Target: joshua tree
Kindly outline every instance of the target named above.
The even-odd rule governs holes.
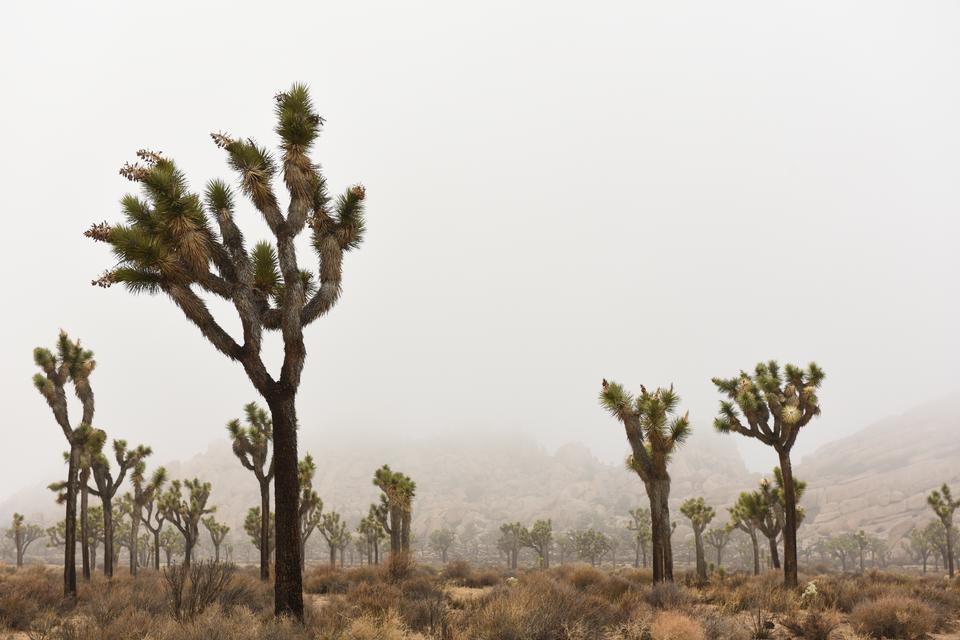
[[[345,538],[349,539],[345,523],[338,512],[333,511],[323,514],[319,528],[321,534],[328,545],[330,565],[332,567],[336,566],[337,551],[343,547]]]
[[[429,546],[440,556],[441,562],[445,564],[447,561],[447,552],[454,542],[455,534],[451,529],[445,528],[432,531],[429,537]]]
[[[209,183],[203,200],[188,190],[185,176],[170,159],[149,151],[137,152],[144,164],[126,165],[120,174],[143,185],[146,201],[129,195],[122,201],[127,224],[97,224],[87,231],[87,236],[110,244],[120,264],[94,282],[102,287],[121,282],[134,292],[166,293],[217,350],[241,364],[252,383],[269,405],[273,420],[276,467],[275,489],[277,542],[275,612],[303,619],[302,578],[300,563],[296,420],[295,403],[306,353],[302,329],[332,308],[340,296],[343,253],[360,246],[364,228],[362,209],[365,192],[362,186],[353,186],[331,206],[324,178],[308,153],[323,124],[302,84],[276,96],[277,131],[282,141],[279,167],[269,152],[250,139],[235,139],[223,133],[212,134],[213,141],[227,152],[229,165],[239,174],[241,189],[264,218],[277,244],[261,242],[249,254],[234,219],[234,196],[227,184],[218,180]],[[242,328],[242,341],[237,341],[213,317],[197,290],[233,302]],[[272,377],[261,356],[263,331],[280,331],[285,352],[279,377]],[[299,266],[294,242],[307,225],[312,229],[312,245],[319,261],[319,279]],[[273,186],[279,168],[291,199],[284,215]],[[213,229],[211,219],[219,226],[219,238]]]
[[[538,565],[542,568],[549,568],[550,564],[550,549],[553,541],[552,520],[536,520],[530,529],[523,528],[521,531],[521,542],[522,546],[531,548],[538,554]]]
[[[857,533],[853,534],[853,539],[856,544],[859,558],[860,573],[865,572],[864,559],[864,552],[869,546],[870,542],[870,538],[863,530],[859,530]]]
[[[137,462],[131,471],[131,483],[133,487],[132,501],[131,562],[131,574],[136,576],[138,569],[138,563],[133,558],[139,558],[138,549],[139,539],[139,525],[143,523],[154,538],[154,569],[159,570],[160,560],[159,537],[163,522],[163,517],[159,509],[155,509],[156,501],[166,481],[166,471],[164,467],[160,467],[155,470],[149,482],[145,478],[145,464],[142,460]],[[150,522],[153,517],[155,522]]]
[[[730,525],[721,527],[715,527],[705,532],[704,537],[705,542],[716,550],[716,556],[717,558],[716,565],[718,569],[722,566],[722,558],[723,550],[729,542],[731,531]]]
[[[88,508],[87,517],[88,520],[86,529],[88,537],[86,543],[89,549],[89,554],[92,572],[96,570],[97,564],[96,555],[98,546],[104,542],[105,538],[103,527],[104,520],[102,505]]]
[[[62,520],[56,524],[46,529],[45,533],[47,540],[47,548],[57,548],[61,547],[65,544],[66,528],[66,522]]]
[[[184,537],[171,529],[168,528],[162,532],[159,538],[159,543],[164,552],[167,567],[171,566],[173,556],[184,553]]]
[[[106,438],[106,433],[98,429],[94,429],[89,442],[92,450],[92,474],[97,488],[88,488],[89,492],[101,499],[103,507],[104,529],[104,572],[107,577],[113,577],[114,541],[113,528],[113,498],[123,482],[127,471],[152,453],[150,447],[141,446],[129,451],[125,440],[114,440],[113,445],[114,456],[118,466],[117,476],[113,476],[108,458],[102,453]]]
[[[350,531],[346,529],[346,525],[344,522],[342,535],[339,536],[337,540],[337,548],[339,552],[340,560],[340,566],[342,569],[345,565],[345,551],[350,548],[350,544],[353,539]]]
[[[201,521],[208,532],[215,550],[215,562],[220,562],[220,552],[221,546],[230,530],[230,527],[222,523],[217,522],[213,516],[208,516]]]
[[[693,528],[695,545],[697,574],[701,583],[706,582],[707,578],[707,564],[705,558],[703,538],[703,534],[709,524],[715,516],[715,510],[706,504],[702,497],[688,499],[681,504],[681,513],[689,519]]]
[[[365,539],[367,544],[365,548],[367,553],[367,560],[368,564],[379,564],[379,550],[380,542],[386,537],[386,533],[382,527],[376,505],[370,505],[370,511],[366,517],[361,520],[357,528],[357,533]]]
[[[204,516],[215,512],[216,507],[206,507],[212,486],[195,478],[191,480],[174,480],[160,500],[160,507],[163,512],[164,518],[169,522],[180,532],[184,539],[184,567],[191,564],[193,550],[199,538],[199,526]],[[187,497],[183,495],[184,487],[188,493]]]
[[[320,523],[323,509],[323,502],[319,495],[313,488],[312,482],[316,471],[316,466],[309,454],[300,462],[299,473],[301,490],[300,503],[301,542],[303,546],[301,554],[301,565],[305,567],[306,547],[308,539]]]
[[[928,497],[928,503],[940,520],[944,528],[946,541],[946,550],[945,559],[949,577],[953,578],[955,569],[954,562],[954,536],[953,519],[955,511],[960,505],[960,498],[953,499],[948,485],[944,483],[939,491],[935,489]]]
[[[784,581],[786,587],[796,587],[798,583],[797,570],[797,497],[790,454],[800,430],[821,412],[816,393],[826,374],[813,362],[805,369],[792,365],[786,365],[782,376],[776,361],[757,364],[754,375],[743,372],[731,379],[713,378],[713,384],[730,399],[721,401],[720,414],[714,421],[715,428],[722,433],[736,433],[753,438],[775,449],[778,455],[783,477],[784,511]]]
[[[505,523],[500,526],[500,537],[497,543],[498,549],[506,555],[508,568],[517,570],[519,553],[522,547],[523,533],[523,526],[518,522],[513,523]]]
[[[627,461],[627,466],[636,473],[644,483],[649,500],[652,520],[653,576],[654,582],[673,581],[673,563],[669,509],[670,476],[667,469],[672,454],[690,435],[689,415],[674,416],[680,398],[672,389],[658,389],[651,394],[641,385],[641,395],[635,398],[620,385],[603,380],[600,396],[601,404],[614,416],[623,423],[632,452]]]
[[[68,599],[75,600],[77,592],[76,569],[75,565],[78,476],[80,464],[81,451],[93,420],[95,407],[93,394],[89,379],[95,365],[92,352],[81,347],[79,340],[72,342],[64,331],[60,331],[55,354],[46,348],[38,347],[33,352],[34,362],[42,370],[33,377],[34,385],[46,400],[69,445],[68,471],[64,489],[65,519],[64,594]],[[75,394],[80,399],[82,410],[79,424],[75,427],[70,424],[65,386],[69,383],[73,385]]]
[[[12,541],[16,555],[16,565],[18,568],[22,567],[26,551],[30,544],[46,535],[43,528],[38,525],[25,523],[25,517],[18,513],[14,513],[12,519],[12,526],[6,532],[6,537]]]
[[[827,544],[827,548],[831,556],[840,561],[842,571],[846,572],[848,560],[852,559],[858,548],[857,542],[852,534],[842,534],[828,540]]]
[[[650,509],[639,507],[629,511],[632,520],[627,524],[627,529],[634,532],[634,542],[635,552],[634,567],[647,566],[647,554],[651,539],[651,522]]]
[[[274,461],[270,451],[273,435],[273,425],[270,417],[265,410],[251,402],[244,406],[247,423],[245,428],[237,418],[231,421],[226,425],[232,441],[232,448],[234,453],[246,469],[252,471],[258,482],[261,500],[261,538],[270,535],[270,484],[274,476]],[[260,545],[260,578],[265,581],[269,579],[270,553],[271,545]]]
[[[260,507],[252,507],[248,511],[244,521],[244,530],[247,534],[252,544],[258,551],[262,551],[264,537],[261,526],[262,518]],[[273,546],[276,539],[274,535],[275,521],[275,514],[270,513],[268,523],[268,530],[266,538],[267,544],[267,557],[269,558],[273,552]]]
[[[929,532],[928,528],[920,528],[916,527],[910,531],[909,538],[909,542],[910,550],[916,560],[922,563],[922,571],[926,575],[928,559],[933,551],[934,547],[933,539]],[[939,527],[939,523],[932,523]]]
[[[757,520],[761,510],[756,492],[742,492],[736,503],[729,510],[731,518],[731,525],[747,534],[751,540],[753,552],[753,575],[760,575],[759,548],[757,533]]]
[[[606,535],[592,528],[584,531],[579,531],[575,533],[575,543],[578,556],[581,560],[589,560],[592,566],[597,566],[600,560],[610,549],[610,540]]]
[[[412,501],[415,493],[416,485],[410,478],[402,473],[393,471],[385,464],[374,473],[373,484],[381,490],[381,502],[377,512],[381,525],[390,536],[392,554],[409,553],[410,537],[410,525],[412,518]]]

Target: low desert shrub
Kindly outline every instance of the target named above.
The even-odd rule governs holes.
[[[935,629],[936,619],[934,611],[927,605],[921,601],[911,597],[891,595],[857,604],[849,618],[859,632],[874,638],[897,638],[907,640],[923,638]]]
[[[647,602],[652,606],[659,609],[677,609],[685,607],[692,602],[692,598],[688,592],[682,587],[674,583],[668,582],[662,583],[654,584],[647,594]]]
[[[163,573],[172,614],[177,621],[191,620],[218,601],[230,586],[235,569],[233,565],[215,562],[199,561],[188,566],[177,565],[167,568]]]
[[[313,568],[306,572],[303,579],[303,587],[305,592],[316,594],[329,594],[344,593],[348,590],[350,583],[347,579],[344,571],[328,565],[321,565]]]
[[[652,640],[707,640],[702,624],[684,614],[676,611],[663,611],[654,618],[650,628]]]
[[[839,614],[835,611],[830,609],[811,609],[806,611],[798,611],[781,619],[781,624],[797,636],[806,640],[829,640],[841,621]]]

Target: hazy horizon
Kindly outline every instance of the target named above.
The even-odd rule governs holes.
[[[178,160],[196,191],[211,177],[235,178],[207,134],[221,129],[275,148],[272,95],[296,81],[306,83],[327,124],[315,150],[334,193],[358,181],[367,187],[368,236],[345,260],[343,297],[331,313],[306,329],[308,357],[298,402],[301,427],[311,435],[385,433],[400,437],[518,431],[549,448],[581,441],[605,461],[617,461],[628,451],[622,429],[596,402],[602,377],[618,381],[631,390],[674,383],[697,431],[710,431],[720,396],[709,382],[768,359],[824,366],[823,413],[798,439],[797,457],[891,415],[957,391],[960,309],[956,292],[960,153],[960,87],[952,80],[960,58],[960,8],[952,3],[834,2],[793,6],[759,2],[592,3],[580,7],[492,2],[479,6],[336,3],[305,8],[277,2],[267,14],[246,3],[70,4],[43,2],[10,5],[0,29],[5,101],[0,129],[7,151],[0,158],[10,241],[1,259],[10,296],[0,339],[8,456],[0,470],[0,500],[26,485],[56,481],[65,438],[32,383],[34,346],[52,346],[61,327],[96,352],[96,424],[113,437],[154,446],[152,465],[202,452],[256,394],[239,365],[216,353],[168,299],[92,287],[89,282],[114,263],[107,249],[81,236],[90,223],[120,219],[119,197],[137,189],[116,172],[141,147],[158,149]],[[751,471],[766,471],[776,462],[772,450],[730,435]],[[266,237],[265,225],[246,204],[237,220],[250,240]],[[213,306],[229,330],[237,327],[229,308]],[[267,350],[276,365],[280,340],[272,335]],[[144,24],[172,40],[142,36]]]

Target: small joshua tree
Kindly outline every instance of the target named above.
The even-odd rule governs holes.
[[[407,476],[402,473],[393,471],[386,463],[374,473],[373,484],[381,490],[381,503],[377,510],[378,517],[384,529],[390,536],[392,554],[409,553],[410,539],[410,526],[412,519],[412,501],[415,494],[416,484]]]
[[[698,579],[701,583],[705,583],[707,579],[707,564],[705,559],[703,534],[709,524],[715,516],[715,510],[706,504],[702,497],[688,499],[683,502],[680,508],[682,514],[690,520],[694,533],[697,573]]]
[[[184,541],[184,537],[173,529],[167,528],[162,533],[159,538],[160,544],[160,548],[164,551],[166,564],[167,568],[171,566],[173,557],[184,553],[185,549]]]
[[[216,507],[207,508],[207,504],[211,490],[211,484],[202,482],[198,478],[190,480],[174,480],[161,499],[160,504],[165,519],[175,527],[183,537],[184,543],[184,565],[188,567],[191,563],[193,550],[199,539],[199,527],[204,516],[214,512]],[[183,489],[187,489],[187,496],[183,495]]]
[[[242,426],[238,418],[231,421],[226,425],[232,441],[232,450],[244,467],[252,472],[257,480],[260,492],[261,504],[259,512],[262,517],[260,538],[270,535],[270,484],[274,476],[274,462],[270,450],[273,434],[273,423],[266,411],[252,402],[244,405],[247,427]],[[260,576],[262,580],[269,580],[270,553],[271,545],[260,545]]]
[[[953,520],[955,511],[960,505],[960,498],[954,500],[949,487],[945,482],[939,490],[934,490],[928,497],[928,503],[941,522],[944,528],[946,541],[946,550],[945,559],[949,577],[953,578],[955,569],[954,562],[954,533]]]
[[[301,565],[305,567],[306,545],[308,540],[321,521],[323,508],[323,502],[319,495],[313,488],[313,480],[316,470],[316,466],[309,454],[300,462],[299,469],[301,490],[300,505],[301,539],[303,547],[301,554]]]
[[[305,359],[304,328],[331,309],[340,297],[343,254],[360,245],[364,229],[362,210],[365,192],[362,186],[354,186],[332,204],[320,168],[308,155],[323,125],[303,84],[276,95],[276,130],[281,140],[281,162],[252,140],[216,133],[211,136],[215,144],[226,151],[230,166],[238,173],[241,190],[263,217],[276,243],[261,242],[249,252],[235,219],[234,191],[219,179],[208,184],[204,198],[190,192],[184,175],[172,160],[150,150],[137,152],[143,164],[125,165],[120,174],[142,185],[147,200],[128,195],[122,202],[127,224],[96,224],[87,231],[87,237],[110,244],[120,264],[93,283],[102,286],[123,282],[132,292],[166,293],[217,350],[240,364],[271,410],[274,432],[276,533],[275,612],[303,619],[303,606],[299,535],[297,425],[295,403]],[[213,316],[200,293],[224,299],[236,308],[243,339],[235,339]],[[285,353],[279,375],[271,375],[261,355],[263,331],[279,331]],[[296,240],[308,225],[312,231],[312,247],[319,262],[318,277],[298,265]],[[279,176],[290,195],[287,212],[283,211],[273,186]]]
[[[65,519],[64,596],[72,600],[76,598],[77,592],[75,551],[76,545],[77,497],[81,451],[94,416],[94,396],[90,383],[90,376],[96,365],[91,351],[81,348],[80,341],[72,342],[64,331],[60,331],[55,354],[49,350],[41,347],[34,349],[33,355],[35,363],[42,371],[34,375],[33,381],[35,386],[47,402],[69,445],[68,471],[64,489]],[[70,422],[65,388],[68,383],[73,385],[75,393],[81,402],[82,411],[79,424],[75,427]]]
[[[757,534],[757,521],[761,518],[762,510],[759,499],[756,492],[742,492],[734,506],[729,509],[731,520],[731,526],[747,534],[751,540],[753,553],[753,572],[755,576],[760,574],[759,546]]]
[[[367,560],[368,564],[379,564],[379,549],[381,541],[386,537],[386,533],[381,523],[376,505],[371,505],[368,515],[361,520],[357,528],[357,533],[366,540],[366,544]]]
[[[705,532],[704,537],[704,542],[715,549],[716,553],[716,566],[719,570],[722,566],[723,551],[729,542],[731,531],[731,526],[724,526],[722,527],[714,527]]]
[[[115,478],[111,470],[109,460],[103,453],[106,437],[106,433],[98,429],[93,432],[90,442],[93,450],[92,465],[92,474],[97,488],[87,489],[100,499],[103,507],[104,529],[104,572],[107,577],[113,577],[114,542],[113,511],[113,499],[122,484],[129,469],[135,466],[152,453],[150,447],[141,446],[129,451],[125,440],[114,440],[113,445],[114,456],[119,468]]]
[[[497,543],[498,549],[506,555],[508,568],[517,570],[519,553],[522,547],[523,533],[523,526],[518,522],[513,523],[505,523],[500,526],[500,537]]]
[[[259,507],[251,507],[247,513],[244,522],[244,530],[247,534],[252,544],[258,551],[262,551],[264,538],[261,525],[262,521],[262,515]],[[268,559],[272,555],[275,538],[273,534],[275,525],[275,514],[271,513],[269,516],[266,540],[267,554]]]
[[[753,375],[743,372],[731,379],[713,378],[713,384],[730,399],[721,401],[720,414],[714,421],[715,428],[722,433],[736,433],[756,439],[777,451],[783,478],[784,514],[784,585],[792,588],[798,585],[797,546],[797,497],[790,454],[799,433],[812,419],[821,413],[817,392],[825,376],[823,370],[813,362],[805,369],[790,364],[785,367],[782,375],[778,364],[774,361],[757,364]]]
[[[131,564],[130,570],[132,575],[137,575],[138,565],[139,525],[143,523],[154,538],[154,569],[159,571],[160,561],[159,537],[163,522],[163,517],[159,509],[155,508],[157,498],[166,480],[166,470],[162,466],[156,469],[148,482],[145,477],[146,465],[142,460],[137,462],[131,471],[131,483],[133,487],[132,499]]]
[[[337,553],[344,544],[344,539],[348,537],[345,523],[338,512],[332,511],[333,512],[324,513],[319,527],[319,531],[328,545],[330,566],[336,567]]]
[[[910,532],[909,537],[909,547],[912,555],[917,561],[922,563],[922,572],[926,575],[928,566],[928,560],[931,554],[934,550],[933,538],[931,537],[927,528],[914,527]]]
[[[215,550],[215,562],[220,562],[220,552],[221,546],[230,530],[230,527],[222,523],[217,522],[213,516],[208,516],[201,521],[208,532]]]
[[[635,551],[634,568],[647,567],[647,556],[648,550],[651,540],[651,522],[650,509],[639,507],[629,511],[632,520],[627,524],[627,529],[634,532],[634,543]]]
[[[548,519],[535,521],[529,530],[525,528],[521,530],[521,540],[522,546],[533,549],[537,554],[538,558],[538,564],[540,568],[549,568],[550,564],[550,550],[553,540],[552,521]]]
[[[26,523],[24,516],[18,513],[14,513],[12,519],[12,526],[6,532],[6,537],[12,541],[16,555],[16,566],[19,568],[23,566],[25,554],[29,546],[35,541],[45,536],[43,528],[38,525]]]
[[[623,423],[632,452],[626,463],[643,481],[649,499],[652,523],[653,582],[673,581],[673,561],[669,507],[670,477],[667,468],[672,455],[690,434],[689,415],[674,416],[680,399],[671,387],[650,393],[641,385],[641,394],[635,398],[616,383],[603,380],[600,401],[603,407]]]
[[[446,564],[447,560],[447,552],[452,545],[455,539],[455,534],[451,529],[445,528],[432,531],[429,538],[429,545],[437,554],[440,558],[442,563]]]

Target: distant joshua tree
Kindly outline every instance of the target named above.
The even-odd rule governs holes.
[[[453,530],[445,528],[432,531],[429,537],[429,546],[437,553],[440,558],[442,563],[446,564],[447,560],[447,552],[452,545],[455,539],[455,534]]]
[[[381,503],[376,512],[383,528],[390,536],[392,554],[409,553],[410,543],[410,526],[412,519],[412,501],[415,494],[416,484],[407,476],[399,472],[392,471],[389,466],[385,464],[374,473],[373,484],[381,490]]]
[[[601,404],[615,417],[623,423],[632,452],[626,463],[643,481],[649,499],[652,522],[653,582],[673,581],[673,561],[669,507],[670,477],[667,469],[671,456],[690,434],[689,415],[674,416],[680,399],[673,389],[658,389],[651,394],[641,385],[641,395],[635,398],[616,383],[603,380],[600,396]]]
[[[217,350],[241,364],[252,383],[270,407],[274,427],[276,468],[275,490],[277,539],[275,612],[303,619],[302,576],[300,565],[296,399],[306,354],[302,329],[333,308],[340,296],[343,254],[359,246],[364,232],[363,207],[365,188],[355,185],[331,204],[324,178],[308,154],[324,122],[313,107],[306,86],[297,84],[276,96],[276,131],[282,140],[279,166],[269,152],[249,138],[234,138],[222,133],[211,134],[216,145],[227,152],[229,165],[239,174],[241,189],[262,215],[276,243],[260,242],[249,254],[234,218],[234,194],[224,181],[209,182],[204,199],[189,191],[186,178],[172,160],[150,151],[137,152],[143,164],[125,165],[120,174],[142,185],[147,200],[128,195],[122,202],[127,224],[96,224],[86,232],[87,237],[110,244],[120,264],[93,282],[104,287],[120,282],[133,292],[166,293]],[[195,288],[233,303],[243,330],[240,343],[218,323]],[[271,376],[261,355],[263,331],[279,331],[283,337],[284,357],[278,378]],[[295,241],[307,225],[312,229],[312,247],[319,262],[318,277],[298,266]],[[290,196],[287,212],[282,211],[273,183],[279,172]],[[219,237],[210,224],[214,221],[219,227]]]
[[[651,527],[652,529],[650,510],[646,508],[638,507],[629,511],[632,520],[627,524],[627,529],[634,532],[634,542],[635,552],[634,567],[638,568],[647,566],[647,556],[652,534]]]
[[[199,539],[199,527],[203,517],[215,511],[215,507],[206,507],[211,490],[211,485],[195,478],[191,480],[174,480],[169,488],[164,494],[160,503],[165,519],[173,525],[181,534],[184,540],[184,566],[190,566],[194,548]],[[187,490],[187,495],[183,496],[183,489]]]
[[[155,508],[156,501],[161,490],[166,481],[166,471],[163,466],[156,469],[148,482],[145,477],[146,465],[142,460],[137,462],[131,471],[131,483],[133,487],[132,499],[131,550],[131,563],[130,570],[132,575],[137,575],[140,556],[138,550],[141,538],[139,536],[139,525],[144,524],[153,536],[154,542],[154,569],[159,570],[160,562],[159,537],[163,522],[163,517],[159,509]],[[151,524],[151,517],[155,517],[156,521]]]
[[[709,524],[715,516],[715,510],[704,502],[702,497],[688,499],[683,502],[680,508],[682,514],[690,520],[694,535],[696,558],[697,575],[700,582],[705,583],[707,579],[707,564],[705,559],[703,534]]]
[[[783,477],[784,515],[784,584],[790,588],[797,587],[797,529],[799,525],[797,510],[798,495],[796,491],[790,454],[800,430],[821,413],[817,392],[825,377],[823,370],[813,362],[805,369],[792,365],[786,365],[782,376],[778,364],[773,360],[757,365],[753,375],[743,372],[732,378],[713,378],[713,382],[719,391],[730,399],[721,401],[720,414],[714,421],[715,428],[722,433],[736,433],[753,438],[775,449],[778,454]]]
[[[366,543],[365,550],[367,554],[367,560],[368,564],[379,564],[380,555],[379,550],[381,541],[386,537],[386,533],[382,527],[378,509],[376,505],[371,505],[368,515],[361,520],[357,528],[357,533],[365,539]]]
[[[306,545],[308,540],[321,521],[323,509],[323,502],[319,495],[313,488],[313,480],[317,467],[308,453],[300,463],[299,468],[300,484],[301,488],[300,503],[301,539],[303,547],[301,554],[301,565],[305,567]]]
[[[518,566],[518,559],[519,553],[522,547],[523,535],[523,526],[518,522],[512,523],[505,523],[500,526],[500,537],[497,543],[497,548],[506,555],[508,568],[516,570]]]
[[[544,520],[541,519],[534,522],[530,529],[523,528],[521,532],[521,542],[522,546],[530,548],[534,550],[538,557],[538,566],[541,568],[550,568],[550,551],[553,541],[552,521],[548,519]]]
[[[6,532],[6,537],[12,541],[16,555],[16,566],[19,568],[23,566],[25,554],[29,546],[35,541],[45,536],[43,528],[38,525],[26,523],[24,516],[18,513],[14,513],[12,519],[12,526]]]
[[[606,535],[592,528],[582,531],[575,532],[575,539],[576,549],[578,556],[581,560],[588,560],[592,566],[597,566],[600,562],[601,558],[610,550],[610,540]]]
[[[716,552],[716,566],[719,570],[722,566],[723,550],[730,541],[731,529],[730,525],[721,527],[714,527],[705,532],[703,539],[706,544],[714,548]]]
[[[111,470],[109,459],[102,453],[106,440],[106,433],[96,428],[91,437],[90,442],[92,449],[92,474],[97,488],[89,488],[90,493],[100,498],[103,507],[104,527],[104,574],[108,577],[113,577],[113,561],[115,557],[113,517],[113,499],[122,484],[129,469],[135,466],[152,453],[151,449],[142,445],[132,450],[128,450],[126,440],[113,440],[114,457],[118,465],[116,478]]]
[[[164,552],[167,567],[171,566],[173,557],[181,554],[185,552],[184,537],[172,529],[166,528],[159,537],[160,547]]]
[[[857,552],[858,546],[853,534],[846,533],[830,538],[827,543],[827,549],[831,556],[840,562],[842,571],[846,572],[848,567],[848,561],[851,561]]]
[[[731,525],[747,534],[751,540],[753,553],[753,575],[760,575],[760,558],[757,534],[757,521],[761,516],[762,512],[756,492],[742,492],[734,506],[729,509],[731,520]]]
[[[928,503],[944,527],[946,544],[945,562],[947,566],[949,578],[953,578],[955,570],[954,561],[954,533],[953,520],[955,511],[960,505],[960,498],[953,499],[948,485],[944,483],[939,491],[935,489],[928,497]]]
[[[248,511],[244,521],[244,530],[247,534],[253,546],[260,552],[262,557],[263,546],[266,546],[268,560],[273,553],[275,537],[274,538],[275,515],[271,513],[268,520],[268,527],[266,539],[267,544],[263,545],[262,515],[259,507],[252,507]]]
[[[934,543],[933,538],[930,534],[929,527],[925,528],[914,527],[910,532],[909,537],[909,547],[912,555],[916,560],[922,564],[922,571],[926,575],[928,567],[928,560],[931,554],[934,550]],[[930,523],[940,527],[939,523]]]
[[[262,516],[260,538],[262,539],[270,535],[270,484],[274,476],[274,461],[270,449],[272,445],[273,431],[272,421],[264,409],[252,402],[244,405],[247,427],[242,426],[238,418],[231,421],[226,425],[232,441],[232,448],[234,453],[244,467],[252,472],[256,478],[259,486],[261,504],[259,512]],[[268,549],[272,549],[272,545],[260,545],[260,578],[265,581],[269,579],[270,559]]]
[[[208,532],[215,550],[215,562],[220,562],[220,554],[221,546],[230,530],[230,527],[222,523],[217,522],[213,516],[208,516],[201,521]]]
[[[65,519],[64,596],[73,601],[77,594],[76,565],[76,537],[78,477],[81,451],[93,420],[95,407],[94,397],[89,378],[96,365],[92,352],[82,348],[79,340],[72,342],[64,331],[60,331],[55,354],[46,348],[38,347],[33,352],[34,362],[42,371],[34,375],[33,380],[35,386],[47,402],[69,445],[68,471],[64,489]],[[73,385],[75,393],[80,400],[82,409],[80,421],[76,427],[70,424],[65,386],[69,383]]]
[[[57,524],[47,528],[45,532],[45,535],[47,539],[47,548],[57,548],[62,547],[65,543],[66,529],[66,525],[65,521],[61,520]]]
[[[330,566],[335,568],[337,559],[337,552],[341,550],[344,546],[345,537],[349,542],[349,538],[346,528],[346,524],[342,521],[339,513],[334,511],[323,514],[319,528],[321,534],[328,545]]]

